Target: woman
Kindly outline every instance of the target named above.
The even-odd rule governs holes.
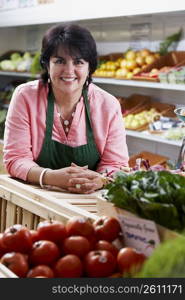
[[[41,55],[41,64],[44,71],[41,79],[22,84],[16,88],[12,98],[6,120],[4,142],[4,163],[10,175],[33,184],[39,184],[43,187],[48,186],[55,186],[76,193],[90,193],[103,187],[102,173],[116,171],[128,164],[128,154],[122,117],[119,103],[116,98],[91,83],[91,77],[97,66],[97,54],[95,41],[88,30],[77,25],[61,24],[49,29],[43,37]]]

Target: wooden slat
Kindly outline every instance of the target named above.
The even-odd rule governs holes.
[[[17,276],[2,264],[0,262],[0,278],[17,278]]]
[[[6,228],[12,226],[14,223],[15,225],[16,219],[16,205],[8,201],[7,203],[6,214]]]
[[[33,229],[36,229],[38,224],[40,221],[40,217],[35,215],[34,216],[33,225]]]
[[[23,225],[30,229],[34,228],[33,227],[34,216],[33,213],[30,212],[26,210],[23,210],[22,223]]]
[[[22,208],[18,206],[16,206],[16,222],[14,223],[18,224],[22,224]]]
[[[6,211],[7,201],[1,198],[1,209],[0,224],[0,231],[3,232],[5,230],[6,226]]]

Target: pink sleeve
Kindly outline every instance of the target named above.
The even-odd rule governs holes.
[[[116,106],[116,109],[114,114],[113,114],[109,124],[109,128],[107,137],[106,138],[105,149],[104,147],[103,153],[101,157],[101,160],[98,166],[97,171],[102,173],[103,172],[107,171],[109,172],[121,170],[120,169],[121,166],[128,166],[128,151],[126,141],[126,137],[124,123],[119,103]],[[114,109],[113,106],[112,109]]]
[[[21,92],[21,86],[18,86],[14,92],[9,108],[6,120],[4,139],[4,163],[6,168],[8,172],[11,176],[19,178],[26,181],[27,174],[30,168],[37,165],[33,160],[33,155],[31,149],[32,149],[31,145],[31,141],[29,115],[29,108],[24,96]]]

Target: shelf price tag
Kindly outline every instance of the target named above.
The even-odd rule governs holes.
[[[147,256],[150,256],[154,250],[160,242],[159,236],[158,233],[155,222],[148,220],[136,217],[131,216],[127,216],[120,214],[117,215],[117,216],[120,222],[120,223],[122,230],[125,244],[129,247],[132,247],[143,253]]]

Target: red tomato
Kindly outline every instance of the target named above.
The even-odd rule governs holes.
[[[78,256],[81,257],[85,256],[90,250],[90,244],[86,237],[80,236],[70,236],[64,240],[62,249],[64,254],[73,254]]]
[[[52,278],[54,277],[54,273],[52,269],[49,266],[45,265],[38,265],[33,268],[28,271],[27,276],[29,278],[41,277]]]
[[[90,251],[86,256],[84,260],[84,264],[85,270],[89,278],[90,277],[106,277],[111,275],[114,271],[116,267],[116,259],[111,252],[110,252],[106,250],[96,250],[94,251]]]
[[[94,229],[92,224],[89,219],[83,218],[85,217],[76,216],[69,219],[66,224],[66,228],[68,236],[75,235],[89,237],[93,235],[94,233]]]
[[[78,256],[72,254],[68,254],[59,259],[56,263],[54,269],[54,271],[56,275],[56,277],[63,278],[74,278],[81,277],[83,273],[83,268],[82,263]]]
[[[12,226],[8,228],[7,228],[3,234],[2,239],[4,246],[10,249],[10,251],[25,253],[29,252],[32,246],[32,241],[31,234],[28,228],[20,224],[16,224]]]
[[[90,236],[92,237],[88,237],[88,240],[90,244],[90,250],[94,250],[95,249],[95,245],[98,241],[95,235]]]
[[[12,252],[4,254],[1,258],[1,260],[0,262],[4,265],[14,273],[18,276],[21,277],[26,277],[26,275],[29,269],[29,266],[27,261],[24,255],[24,254],[13,252]]]
[[[60,254],[58,246],[53,242],[51,241],[39,240],[41,241],[38,241],[33,244],[31,252],[29,257],[30,259],[30,263],[34,265],[38,265],[42,264],[46,265],[51,264],[56,261],[59,257]]]
[[[43,276],[36,276],[33,278],[47,278],[49,277]]]
[[[30,230],[32,240],[32,244],[33,243],[37,241],[41,239],[40,238],[37,230]]]
[[[94,250],[107,250],[111,252],[116,258],[119,251],[116,246],[109,242],[104,240],[99,240],[96,244]]]
[[[56,243],[63,240],[67,237],[67,234],[65,226],[62,222],[54,220],[46,220],[41,222],[40,222],[37,227],[38,234],[39,236],[39,240],[48,240],[52,241]]]
[[[121,233],[121,228],[119,222],[116,218],[104,216],[94,222],[93,225],[95,230],[95,234],[98,240],[106,240],[111,242],[112,241],[117,238],[118,238],[120,231]]]
[[[139,271],[140,268],[145,261],[146,260],[146,256],[142,253],[137,251],[136,249],[128,247],[126,247],[121,249],[120,249],[117,257],[117,261],[120,272],[126,272]]]

